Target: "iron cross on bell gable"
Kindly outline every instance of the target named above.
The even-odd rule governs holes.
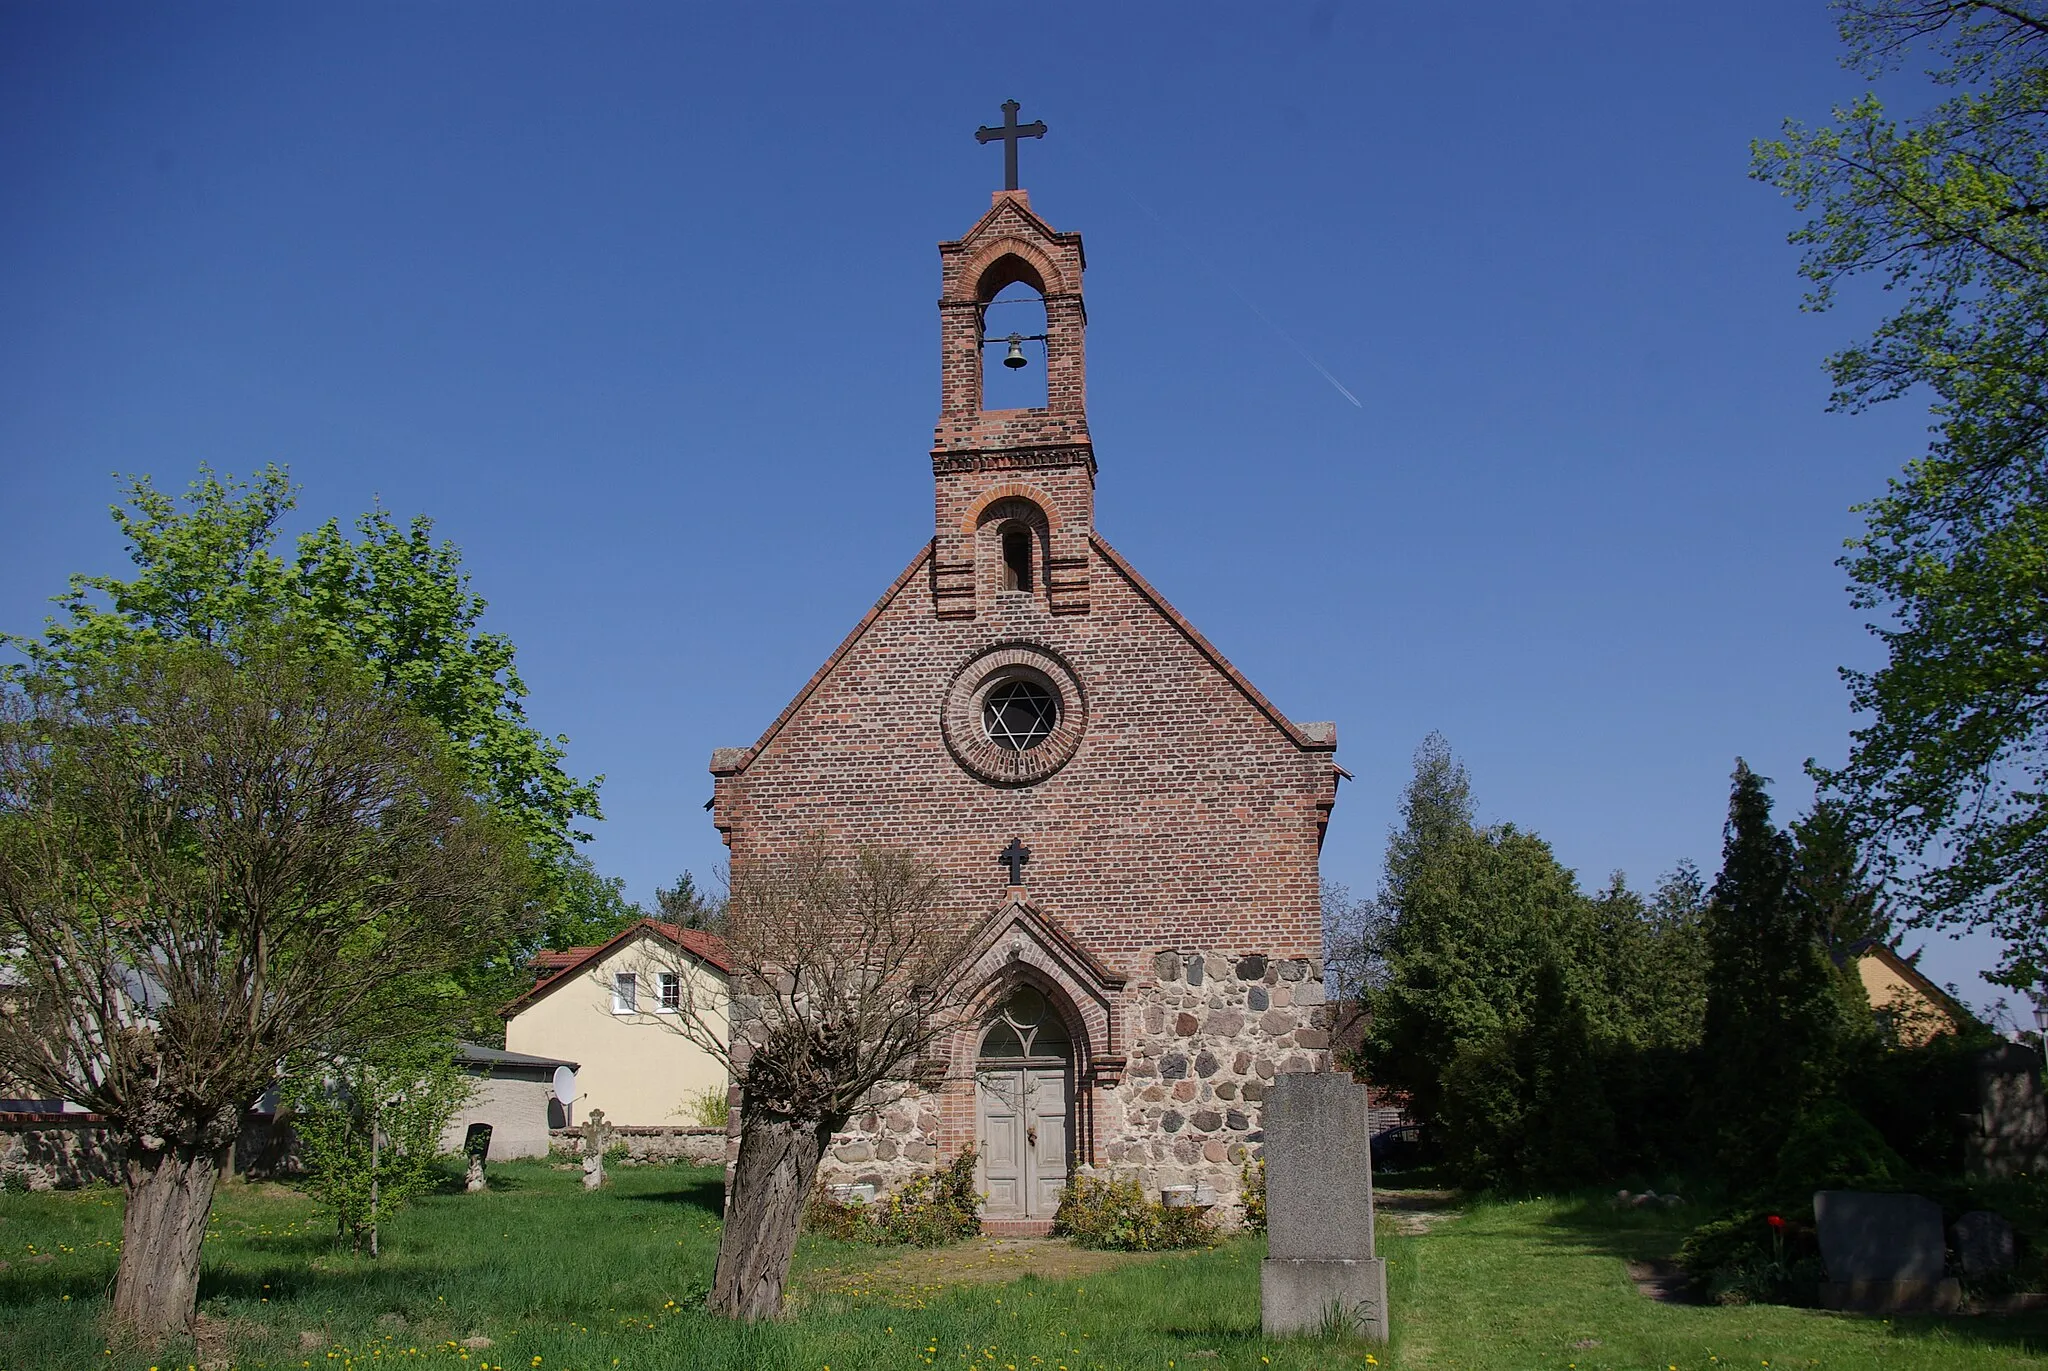
[[[1043,138],[1048,128],[1041,120],[1021,125],[1016,120],[1021,106],[1015,99],[1003,102],[1004,123],[999,127],[981,126],[976,133],[977,142],[984,144],[999,140],[1005,144],[1005,190],[1019,189],[1018,156],[1018,143],[1021,138]]]
[[[1009,885],[1014,888],[1022,887],[1024,883],[1022,867],[1031,859],[1030,849],[1022,845],[1021,840],[1013,837],[1012,842],[998,857],[998,862],[1009,866]]]

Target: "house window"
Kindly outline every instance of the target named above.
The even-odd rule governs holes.
[[[628,1014],[637,1012],[637,974],[633,972],[616,972],[613,979],[613,1012],[617,1014]]]
[[[659,1002],[661,1012],[676,1012],[680,1007],[681,992],[680,979],[678,973],[665,971],[658,974]]]

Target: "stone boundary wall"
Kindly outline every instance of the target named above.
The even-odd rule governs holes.
[[[0,1191],[15,1189],[42,1191],[101,1183],[118,1183],[123,1155],[99,1115],[86,1113],[0,1113]]]
[[[625,1160],[630,1163],[659,1164],[682,1162],[694,1165],[724,1165],[727,1160],[728,1138],[726,1128],[709,1126],[668,1127],[652,1126],[614,1126],[612,1130],[614,1145],[626,1147]],[[571,1158],[580,1157],[583,1141],[581,1128],[550,1129],[551,1154]]]

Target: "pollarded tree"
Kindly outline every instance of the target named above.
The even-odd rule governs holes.
[[[288,636],[225,650],[194,643],[119,645],[73,673],[31,678],[0,699],[0,947],[13,985],[0,1004],[0,1071],[41,1093],[74,1101],[109,1117],[124,1149],[125,1231],[111,1302],[114,1323],[149,1339],[187,1327],[194,1316],[202,1242],[217,1174],[249,1108],[295,1057],[357,1052],[427,1033],[461,1001],[452,978],[481,942],[518,936],[528,919],[525,845],[467,791],[467,775],[438,731],[351,661]]]
[[[677,1027],[724,1061],[740,1091],[740,1143],[708,1306],[718,1314],[750,1321],[778,1316],[803,1209],[827,1145],[876,1085],[917,1075],[929,1048],[958,1025],[966,987],[960,971],[972,935],[942,919],[944,884],[924,863],[905,852],[865,847],[841,856],[822,838],[811,838],[790,854],[736,868],[726,910],[730,965],[730,1032],[726,1030],[727,1003],[708,1001],[705,981],[680,962],[676,969],[685,1000]]]

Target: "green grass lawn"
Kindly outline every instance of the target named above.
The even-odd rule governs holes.
[[[1258,1239],[1237,1239],[1210,1251],[1147,1259],[1079,1278],[944,1288],[845,1279],[853,1268],[884,1265],[894,1253],[805,1238],[797,1259],[798,1317],[784,1325],[746,1330],[698,1313],[716,1249],[718,1171],[618,1167],[606,1192],[585,1195],[578,1175],[536,1163],[496,1166],[488,1195],[438,1194],[386,1223],[384,1256],[375,1262],[338,1252],[306,1199],[279,1186],[225,1188],[207,1245],[202,1341],[143,1355],[105,1343],[97,1332],[118,1240],[119,1198],[106,1190],[0,1197],[0,1368],[19,1371],[219,1365],[352,1371],[393,1366],[561,1371],[776,1368],[843,1371],[898,1368],[1046,1371],[1128,1367],[1276,1371],[1365,1365],[1366,1347],[1267,1342],[1258,1335]],[[1520,1368],[1922,1367],[1968,1368],[2038,1364],[2033,1349],[2048,1347],[2043,1320],[1879,1321],[1788,1309],[1671,1308],[1643,1299],[1625,1279],[1623,1257],[1669,1254],[1684,1216],[1611,1214],[1601,1206],[1542,1201],[1472,1207],[1421,1236],[1387,1237],[1397,1342],[1374,1353],[1381,1366]],[[456,1345],[478,1333],[493,1340],[487,1349]]]
[[[1730,1308],[1663,1305],[1640,1295],[1626,1274],[1625,1260],[1671,1256],[1699,1212],[1616,1211],[1599,1199],[1478,1203],[1421,1236],[1384,1240],[1395,1324],[1394,1367],[1687,1371],[1881,1367],[1907,1371],[2043,1365],[2048,1352],[2048,1317],[1883,1319],[1772,1306]]]

